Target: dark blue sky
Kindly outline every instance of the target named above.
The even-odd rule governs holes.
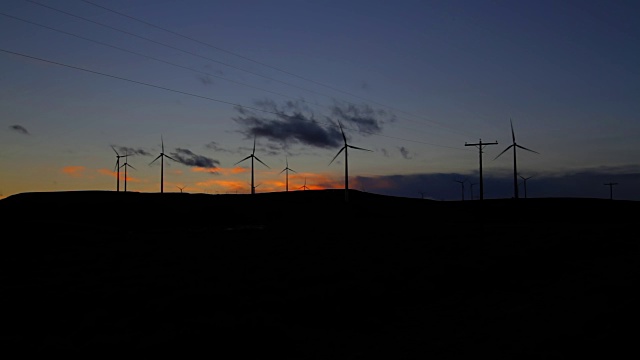
[[[485,197],[513,197],[513,156],[510,149],[496,159],[512,142],[538,153],[517,149],[518,176],[527,177],[528,197],[609,197],[609,182],[619,183],[613,189],[614,198],[639,200],[640,115],[640,26],[636,20],[640,4],[635,1],[290,1],[4,0],[0,6],[0,65],[3,69],[0,102],[0,195],[31,191],[116,189],[116,153],[129,155],[128,190],[154,193],[160,189],[160,165],[150,162],[163,150],[175,159],[164,162],[164,190],[212,193],[251,192],[251,163],[236,163],[253,152],[264,163],[254,163],[256,191],[283,191],[287,180],[282,172],[288,161],[290,190],[304,185],[330,189],[344,186],[344,153],[331,162],[343,145],[340,122],[349,144],[372,151],[348,150],[350,186],[387,194],[448,200],[461,199],[459,181],[464,178],[466,195],[478,177],[478,149],[464,143],[499,142],[484,148]]]

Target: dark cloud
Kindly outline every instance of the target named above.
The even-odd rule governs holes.
[[[137,155],[148,156],[152,156],[152,154],[143,149],[139,148],[134,148],[123,146],[118,146],[112,145],[116,150],[119,155],[124,155],[133,156]]]
[[[323,127],[315,118],[313,113],[307,112],[305,108],[300,107],[294,102],[287,102],[280,108],[274,103],[268,100],[259,102],[255,105],[264,110],[269,114],[257,114],[240,107],[236,108],[240,115],[233,119],[243,127],[243,131],[247,137],[252,138],[256,136],[265,138],[273,142],[280,143],[282,148],[286,148],[292,144],[300,144],[323,148],[333,148],[341,145],[342,141],[339,128],[331,127]]]
[[[213,79],[210,76],[206,75],[201,75],[196,78],[205,86],[213,85],[214,83]]]
[[[354,127],[365,136],[380,133],[383,125],[386,121],[394,121],[394,117],[383,110],[375,110],[366,105],[359,106],[353,105],[342,106],[334,105],[331,109],[331,117],[323,115],[317,115],[301,101],[287,101],[282,104],[278,104],[268,99],[254,102],[257,108],[264,112],[259,113],[240,107],[235,108],[240,115],[233,119],[243,127],[242,131],[249,138],[256,136],[265,138],[280,145],[284,150],[293,144],[299,144],[323,148],[334,148],[343,145],[342,135],[335,120],[341,121],[346,128]]]
[[[403,146],[402,146],[398,148],[403,158],[408,159],[412,159],[412,157],[407,149]]]
[[[20,125],[16,125],[18,124],[8,127],[12,130],[20,133],[26,135],[30,135],[30,134],[27,129]]]
[[[199,167],[210,169],[216,169],[220,162],[217,160],[213,159],[200,155],[195,154],[191,151],[187,149],[177,148],[176,151],[171,153],[171,156],[179,162],[183,164],[188,166]]]
[[[528,174],[524,176],[530,178],[526,182],[526,198],[563,197],[607,198],[611,195],[609,183],[617,183],[611,190],[613,199],[640,201],[640,172],[637,168],[632,166],[629,173],[621,173],[616,169],[603,168],[599,169],[589,169],[563,174]],[[473,191],[473,199],[477,200],[479,196],[479,174],[439,173],[431,174],[395,175],[375,177],[355,177],[350,184],[352,188],[385,195],[420,198],[439,200],[462,200],[462,188],[465,200],[471,200]],[[513,174],[492,174],[485,171],[484,178],[484,199],[514,197]],[[519,198],[525,198],[525,185],[523,179],[519,178]],[[464,188],[457,182],[464,181]]]
[[[338,120],[356,127],[359,131],[365,134],[377,134],[381,132],[383,124],[387,121],[391,122],[395,121],[395,117],[382,110],[375,110],[367,105],[360,105],[348,104],[346,105],[334,105],[332,108],[332,116]]]

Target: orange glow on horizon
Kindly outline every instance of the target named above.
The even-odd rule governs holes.
[[[82,177],[84,174],[85,167],[81,166],[66,166],[60,171],[65,174],[74,177]]]

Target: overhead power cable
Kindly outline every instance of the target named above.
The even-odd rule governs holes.
[[[151,39],[89,19],[31,0],[23,0],[40,6],[101,26],[144,40],[163,46],[222,65],[257,76],[276,82],[318,95],[326,97],[333,100],[332,96],[292,84],[248,70],[210,58],[185,50]],[[467,136],[472,135],[469,133],[438,122],[411,114],[384,104],[379,103],[358,97],[362,100],[386,107],[393,110],[426,120],[428,122],[446,129],[453,132]],[[130,16],[107,8],[88,1],[83,1],[89,4],[99,7],[106,10],[156,28],[175,34],[173,31],[149,23]],[[270,67],[279,71],[289,73],[282,70],[278,69],[257,61],[251,60],[261,65]],[[177,35],[187,39],[201,43],[200,41],[178,34]],[[248,59],[248,58],[229,52],[235,56]],[[315,82],[297,75],[293,75],[309,81]],[[212,45],[204,43],[204,44],[213,48],[218,49]],[[358,105],[345,100],[345,102],[356,106]],[[332,88],[343,93],[347,92]],[[356,95],[346,93],[352,96],[357,97]],[[410,121],[416,121],[404,118]],[[327,85],[322,86],[329,87]]]
[[[233,80],[214,74],[200,70],[166,61],[161,59],[137,52],[126,49],[110,44],[92,39],[48,26],[0,12],[0,15],[16,20],[17,20],[53,31],[108,47],[131,54],[149,59],[173,66],[192,71],[201,74],[213,77],[251,88],[302,102],[310,105],[323,107],[329,110],[333,110],[328,106],[309,102],[302,98],[296,98],[292,96],[269,90],[258,87],[241,82]],[[420,131],[420,130],[404,127],[403,128],[413,131]]]
[[[0,48],[0,51],[11,54],[56,65],[111,78],[137,84],[159,89],[172,92],[225,104],[241,108],[268,113],[280,116],[291,117],[285,114],[235,103],[218,99],[179,90],[177,90],[162,86],[147,83],[101,72],[96,71],[72,65],[62,63],[8,50]],[[407,139],[368,132],[357,129],[349,129],[362,133],[398,140],[412,142],[426,145],[435,146],[460,150],[467,150],[460,148],[429,143],[416,140]],[[328,122],[322,122],[331,126],[336,126],[335,124]]]

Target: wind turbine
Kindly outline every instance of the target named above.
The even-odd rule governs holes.
[[[524,195],[526,199],[527,197],[527,190],[526,181],[532,177],[533,176],[526,177],[526,178],[520,175],[518,176],[523,179],[524,191]]]
[[[461,184],[461,191],[462,201],[464,201],[464,182],[465,184],[466,180],[455,180],[453,181],[457,182]]]
[[[186,188],[186,185],[181,187],[176,185],[176,188],[177,186],[180,190],[180,193],[183,193],[183,189]]]
[[[504,153],[511,148],[513,149],[513,166],[514,188],[514,198],[517,199],[519,198],[518,186],[518,182],[517,163],[516,148],[520,148],[534,153],[539,154],[539,153],[533,150],[524,147],[516,143],[515,136],[511,119],[510,120],[511,126],[512,140],[512,144],[510,145],[494,158],[494,160],[496,159]]]
[[[345,202],[348,202],[348,192],[349,188],[348,183],[348,154],[347,149],[349,148],[367,151],[373,151],[371,150],[362,148],[354,146],[347,144],[347,140],[345,135],[340,121],[338,121],[343,139],[344,141],[344,145],[338,152],[331,161],[329,165],[333,162],[342,151],[344,151],[345,159]]]
[[[119,167],[124,167],[124,192],[128,191],[127,190],[127,167],[131,167],[133,169],[137,169],[128,163],[128,153],[124,155],[125,159],[125,163]]]
[[[169,156],[164,153],[164,148],[163,139],[161,135],[161,153],[151,162],[148,164],[150,165],[154,162],[159,159],[161,160],[161,171],[160,192],[163,193],[163,182],[164,169],[163,171],[164,165],[164,157],[166,157],[174,161],[178,162],[178,161]]]
[[[288,165],[288,159],[286,159],[286,166],[279,174],[283,173],[281,172],[286,172],[286,190],[288,193],[288,173],[289,171],[296,172],[295,170],[289,168]]]
[[[618,183],[614,183],[610,182],[611,183],[606,183],[603,185],[609,186],[610,190],[610,200],[614,199],[613,198],[612,193],[613,195],[612,188],[613,190],[613,186],[618,185]]]
[[[474,200],[473,195],[474,195],[473,190],[473,186],[479,184],[477,183],[470,183],[470,199],[473,200]],[[526,193],[526,190],[525,191]]]
[[[120,177],[120,159],[121,157],[125,157],[125,155],[119,155],[119,154],[113,146],[110,147],[113,149],[116,154],[117,160],[116,158],[115,170],[117,170],[117,190],[119,193]]]
[[[297,189],[300,189],[306,190],[310,189],[306,186],[306,179],[305,177],[304,183],[305,184]]]
[[[243,159],[239,161],[234,164],[235,165],[239,164],[239,163],[248,159],[251,158],[251,194],[255,194],[254,177],[254,159],[258,161],[268,168],[271,168],[263,162],[258,158],[255,155],[255,151],[256,139],[254,135],[254,141],[253,150],[251,154]]]

